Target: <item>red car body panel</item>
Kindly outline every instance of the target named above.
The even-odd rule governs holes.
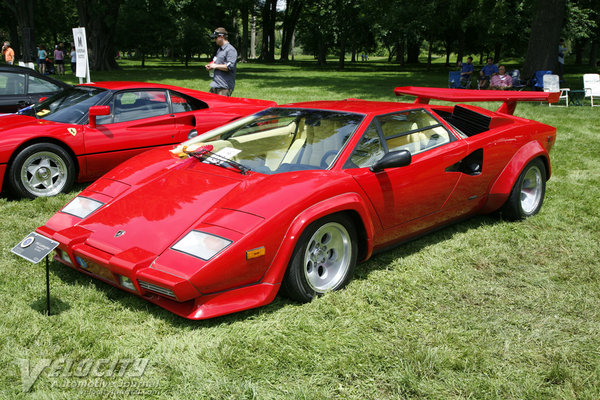
[[[346,213],[355,224],[359,240],[359,257],[365,261],[375,252],[474,214],[494,211],[504,203],[525,164],[540,156],[549,168],[548,153],[554,142],[555,128],[536,122],[471,106],[460,106],[490,118],[490,129],[468,137],[461,135],[441,115],[452,112],[454,107],[349,100],[343,101],[299,103],[279,107],[331,110],[365,114],[364,119],[330,169],[296,171],[267,175],[255,172],[244,175],[238,171],[200,162],[192,157],[181,159],[162,149],[145,152],[115,168],[86,189],[80,195],[107,204],[83,219],[61,212],[56,213],[38,232],[61,243],[56,259],[73,268],[140,296],[185,318],[203,319],[261,306],[272,301],[276,295],[299,237],[309,224],[331,214]],[[413,155],[410,165],[375,173],[366,168],[347,167],[346,163],[363,132],[375,117],[393,112],[423,108],[436,117],[456,137],[450,143]],[[232,242],[209,261],[195,258],[171,247],[194,229]],[[471,174],[460,169],[462,162],[477,159],[484,166],[479,172]],[[120,283],[121,276],[135,282],[135,290],[128,289]],[[77,258],[87,261],[87,268],[82,267]]]
[[[71,154],[78,168],[77,181],[81,182],[92,181],[123,161],[151,148],[162,146],[171,146],[185,141],[191,129],[196,129],[200,134],[237,118],[248,115],[275,104],[270,101],[229,97],[168,85],[137,82],[99,82],[80,85],[107,89],[115,93],[121,91],[140,89],[152,89],[171,90],[200,100],[207,104],[208,108],[191,111],[175,113],[123,122],[92,126],[85,124],[70,124],[54,122],[23,115],[10,114],[0,116],[0,191],[4,180],[4,173],[12,160],[20,150],[33,143],[44,142],[58,144]]]

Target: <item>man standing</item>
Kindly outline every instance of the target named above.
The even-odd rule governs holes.
[[[2,48],[2,52],[4,57],[5,62],[10,65],[13,65],[14,61],[14,51],[10,46],[10,42],[6,41],[5,41]]]
[[[211,38],[214,39],[218,47],[217,52],[212,62],[206,65],[206,69],[214,73],[213,80],[210,85],[210,92],[226,96],[231,96],[235,86],[235,77],[237,57],[237,50],[227,41],[228,33],[225,28],[219,27],[211,34]]]

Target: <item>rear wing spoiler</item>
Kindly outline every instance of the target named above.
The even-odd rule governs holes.
[[[497,111],[503,113],[512,115],[516,107],[516,103],[520,101],[546,101],[549,103],[555,103],[559,100],[560,92],[524,91],[481,90],[465,89],[434,88],[428,87],[416,87],[409,86],[395,88],[395,93],[397,96],[404,95],[418,96],[414,103],[423,104],[428,104],[430,99],[442,100],[452,102],[472,102],[495,101],[502,101],[503,103]]]

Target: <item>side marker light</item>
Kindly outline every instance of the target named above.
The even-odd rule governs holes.
[[[246,259],[248,260],[264,256],[266,252],[265,249],[264,245],[263,247],[258,248],[246,251]]]

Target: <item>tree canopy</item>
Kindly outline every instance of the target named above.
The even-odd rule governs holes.
[[[419,62],[419,56],[424,53],[445,54],[448,65],[470,55],[480,62],[489,55],[497,62],[508,57],[525,59],[524,71],[544,68],[553,69],[556,60],[558,38],[565,38],[578,63],[596,64],[598,44],[600,40],[600,2],[594,0],[425,0],[419,2],[404,0],[234,0],[227,1],[181,0],[3,0],[0,4],[0,37],[10,39],[20,59],[32,58],[36,45],[45,44],[47,48],[58,43],[72,43],[71,28],[78,26],[86,27],[91,57],[91,68],[98,70],[117,68],[115,58],[118,52],[134,52],[143,65],[146,55],[162,55],[188,62],[194,57],[203,55],[207,57],[215,50],[208,35],[215,27],[224,26],[230,33],[230,40],[238,50],[242,60],[246,60],[256,53],[264,62],[289,61],[297,47],[314,56],[318,64],[326,64],[328,56],[336,56],[338,68],[343,68],[348,55],[353,62],[359,53],[387,55],[389,61],[402,64]]]

